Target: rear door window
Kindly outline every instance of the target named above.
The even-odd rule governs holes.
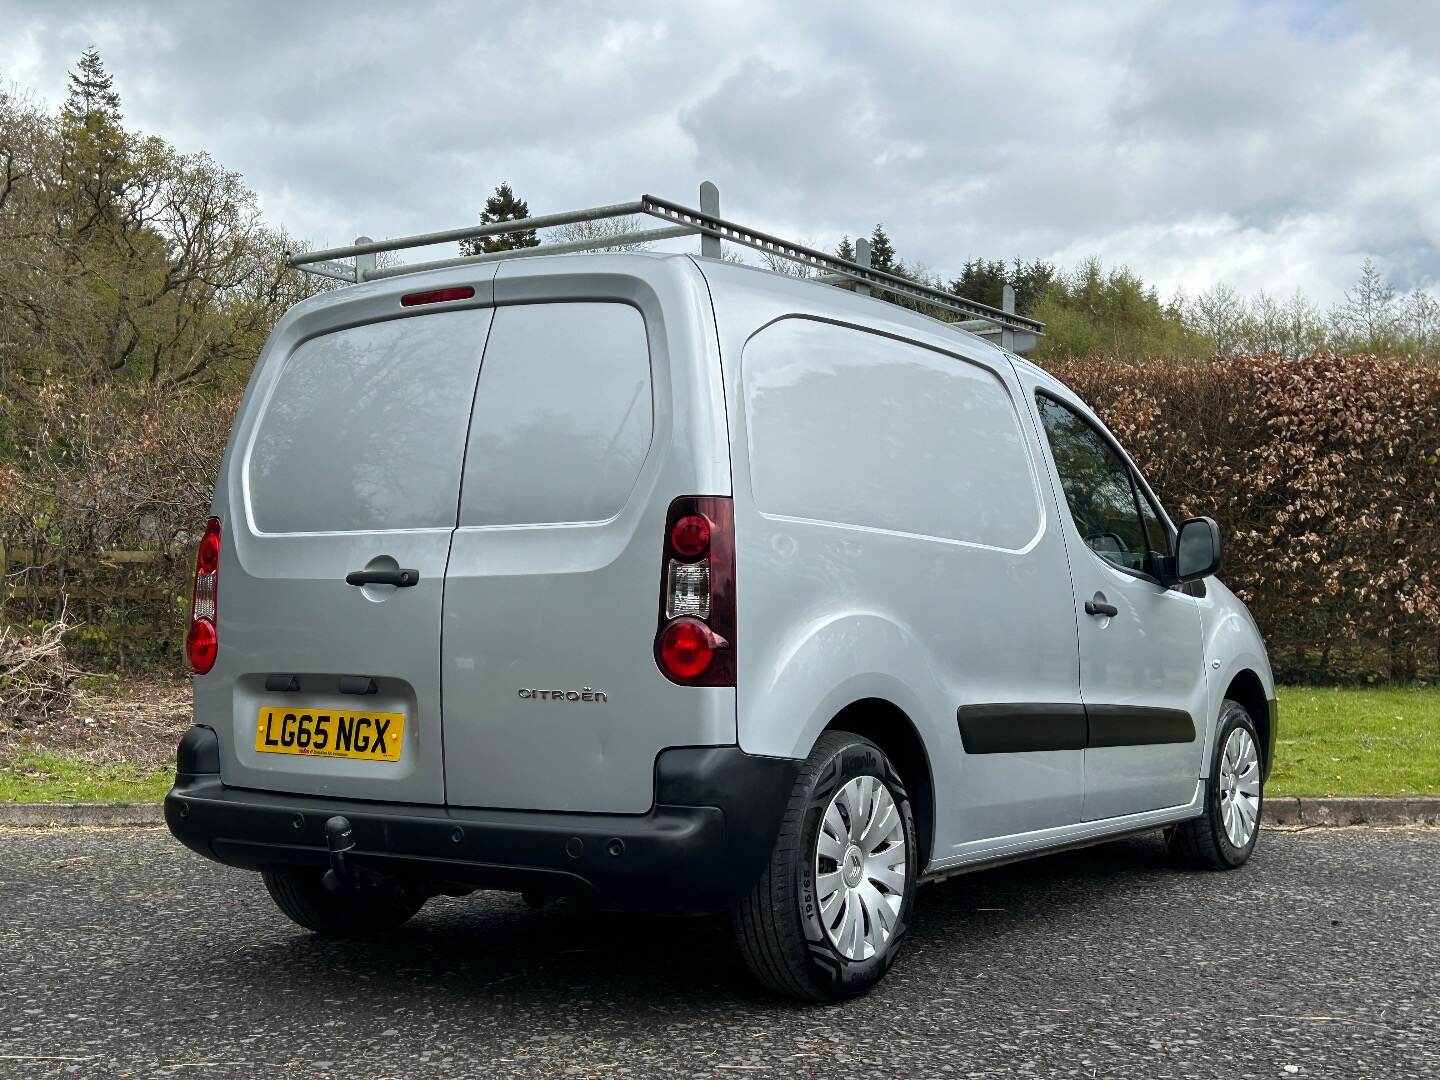
[[[466,527],[602,521],[622,510],[634,486],[651,443],[653,419],[650,361],[644,320],[637,310],[625,304],[580,302],[520,305],[498,308],[481,368],[464,467],[460,523]]]
[[[339,532],[454,527],[466,431],[479,363],[491,317],[490,310],[475,309],[390,320],[329,333],[302,343],[287,359],[256,428],[247,468],[249,505],[255,528],[264,533]]]

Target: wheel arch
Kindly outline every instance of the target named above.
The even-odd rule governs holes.
[[[868,739],[880,747],[900,772],[912,805],[917,831],[919,872],[923,874],[930,864],[935,832],[935,783],[929,756],[919,730],[905,711],[887,699],[871,697],[854,701],[839,711],[829,722],[821,733],[837,730],[848,731]]]
[[[1223,697],[1237,702],[1245,708],[1256,728],[1259,739],[1262,758],[1262,776],[1268,778],[1271,769],[1275,735],[1269,697],[1258,674],[1249,668],[1244,668],[1236,673],[1230,680]]]

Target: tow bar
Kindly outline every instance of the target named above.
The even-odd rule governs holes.
[[[387,879],[383,875],[352,862],[347,856],[355,847],[352,825],[346,817],[337,815],[328,819],[324,827],[330,866],[323,878],[324,887],[332,893],[355,893],[367,888],[372,888],[385,884]]]

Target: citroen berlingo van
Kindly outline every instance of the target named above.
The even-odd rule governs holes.
[[[1253,853],[1276,730],[1274,680],[1248,610],[1218,579],[1220,530],[1206,517],[1175,524],[1124,450],[1078,396],[1034,365],[952,325],[846,290],[688,254],[544,254],[464,264],[341,288],[298,304],[274,328],[237,414],[198,555],[189,646],[195,705],[164,812],[175,836],[208,859],[258,871],[280,911],[311,932],[348,938],[396,929],[432,896],[493,889],[651,911],[729,911],[747,964],[768,988],[806,1000],[833,1000],[865,992],[896,960],[921,882],[1044,852],[1162,828],[1183,861],[1225,871]]]

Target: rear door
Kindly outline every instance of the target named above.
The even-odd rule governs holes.
[[[492,309],[471,307],[376,321],[307,337],[256,388],[236,444],[240,484],[231,483],[219,588],[219,630],[226,666],[197,683],[197,714],[227,713],[232,727],[222,771],[227,784],[320,795],[424,803],[444,802],[440,674],[441,608],[471,406]],[[346,584],[355,572],[408,572],[403,583]]]
[[[655,752],[666,745],[696,741],[684,721],[708,700],[704,691],[669,684],[657,671],[653,658],[665,496],[651,497],[656,471],[646,466],[655,436],[655,390],[645,316],[629,302],[563,301],[499,306],[481,369],[463,477],[460,516],[446,583],[444,622],[447,793],[453,805],[530,809],[638,812],[650,808]],[[733,704],[726,733],[733,739]]]

